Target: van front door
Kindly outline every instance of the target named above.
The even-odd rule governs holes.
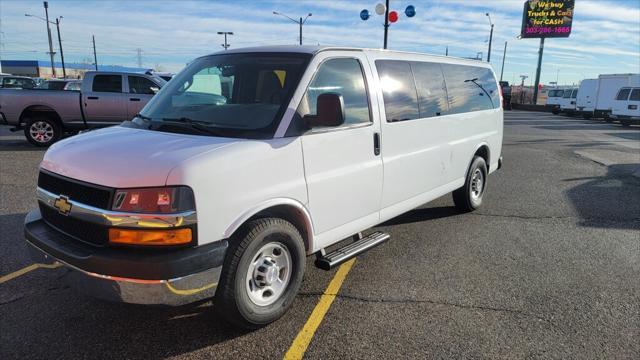
[[[305,174],[309,200],[309,207],[312,217],[316,234],[316,246],[322,248],[329,242],[355,234],[363,228],[375,225],[378,221],[382,188],[383,172],[379,146],[379,121],[373,121],[371,107],[372,100],[368,94],[366,78],[370,78],[370,71],[363,55],[356,53],[351,54],[344,52],[338,58],[323,54],[319,55],[314,59],[314,63],[320,63],[299,105],[290,127],[304,133],[302,140]],[[343,97],[345,121],[341,126],[315,128],[307,131],[304,127],[304,115],[316,115],[316,101],[319,95],[325,93],[336,93]],[[312,62],[311,68],[315,68]]]

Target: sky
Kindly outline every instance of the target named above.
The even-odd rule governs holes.
[[[78,62],[92,58],[91,36],[95,35],[98,60],[99,64],[137,66],[139,48],[143,67],[176,72],[194,58],[222,50],[223,37],[217,31],[235,32],[229,39],[230,48],[298,43],[298,25],[290,20],[272,13],[278,11],[296,19],[312,12],[303,28],[303,44],[382,48],[384,16],[375,15],[375,4],[385,1],[358,0],[188,1],[140,0],[135,1],[93,0],[49,0],[49,15],[51,19],[62,15],[61,29],[65,62]],[[528,75],[525,84],[531,84],[535,75],[539,39],[518,39],[522,18],[523,0],[391,0],[390,8],[402,14],[389,30],[389,49],[444,55],[447,45],[450,56],[473,57],[481,51],[486,59],[490,25],[485,13],[490,12],[494,27],[491,62],[498,76],[502,65],[504,44],[508,42],[503,80],[520,83],[520,75]],[[546,39],[542,66],[541,83],[571,84],[606,73],[640,73],[640,0],[576,0],[572,32],[569,38]],[[0,58],[6,59],[48,60],[48,43],[45,22],[32,17],[24,17],[25,13],[45,17],[42,2],[29,0],[0,0]],[[407,5],[415,5],[416,17],[408,18],[403,14]],[[364,22],[358,17],[361,9],[368,9],[374,16]],[[58,47],[55,26],[52,30],[55,52]]]

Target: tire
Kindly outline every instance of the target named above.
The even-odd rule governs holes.
[[[560,111],[558,110],[552,110],[552,114],[556,115],[560,114]]]
[[[487,181],[487,166],[485,160],[479,156],[475,156],[472,161],[466,178],[464,186],[456,190],[452,193],[454,203],[457,209],[462,212],[470,212],[475,210],[481,206],[483,196]]]
[[[264,218],[251,221],[241,228],[231,241],[224,263],[215,298],[214,308],[218,315],[234,327],[253,330],[269,324],[282,316],[293,302],[302,282],[306,260],[304,242],[298,230],[290,223],[280,218]],[[280,288],[277,284],[284,284]]]
[[[592,115],[590,114],[583,114],[583,119],[588,120],[592,118]]]
[[[39,117],[28,118],[25,124],[24,131],[26,139],[33,145],[40,147],[47,147],[59,140],[62,135],[62,129],[58,122],[49,117],[37,116]]]
[[[630,127],[631,125],[631,121],[627,120],[620,120],[621,125],[624,127]]]

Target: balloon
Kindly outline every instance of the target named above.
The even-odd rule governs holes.
[[[389,14],[389,22],[394,23],[398,20],[398,13],[395,11],[391,11]]]
[[[380,3],[378,3],[375,8],[375,10],[376,14],[381,15],[383,15],[384,14],[386,10],[386,6],[384,4]]]
[[[411,17],[415,16],[416,12],[415,7],[412,5],[408,5],[405,10],[405,14],[407,17]]]
[[[364,21],[365,21],[370,18],[370,14],[368,10],[367,9],[363,9],[360,13],[360,18]]]

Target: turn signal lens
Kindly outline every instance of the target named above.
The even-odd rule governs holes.
[[[120,189],[116,191],[112,208],[114,210],[127,212],[144,213],[171,213],[195,210],[195,204],[192,190],[184,186],[176,187],[151,188],[131,189]]]
[[[109,231],[109,242],[115,244],[138,245],[177,245],[190,243],[192,240],[191,228],[186,228],[171,230],[141,230],[123,229],[111,228]]]

